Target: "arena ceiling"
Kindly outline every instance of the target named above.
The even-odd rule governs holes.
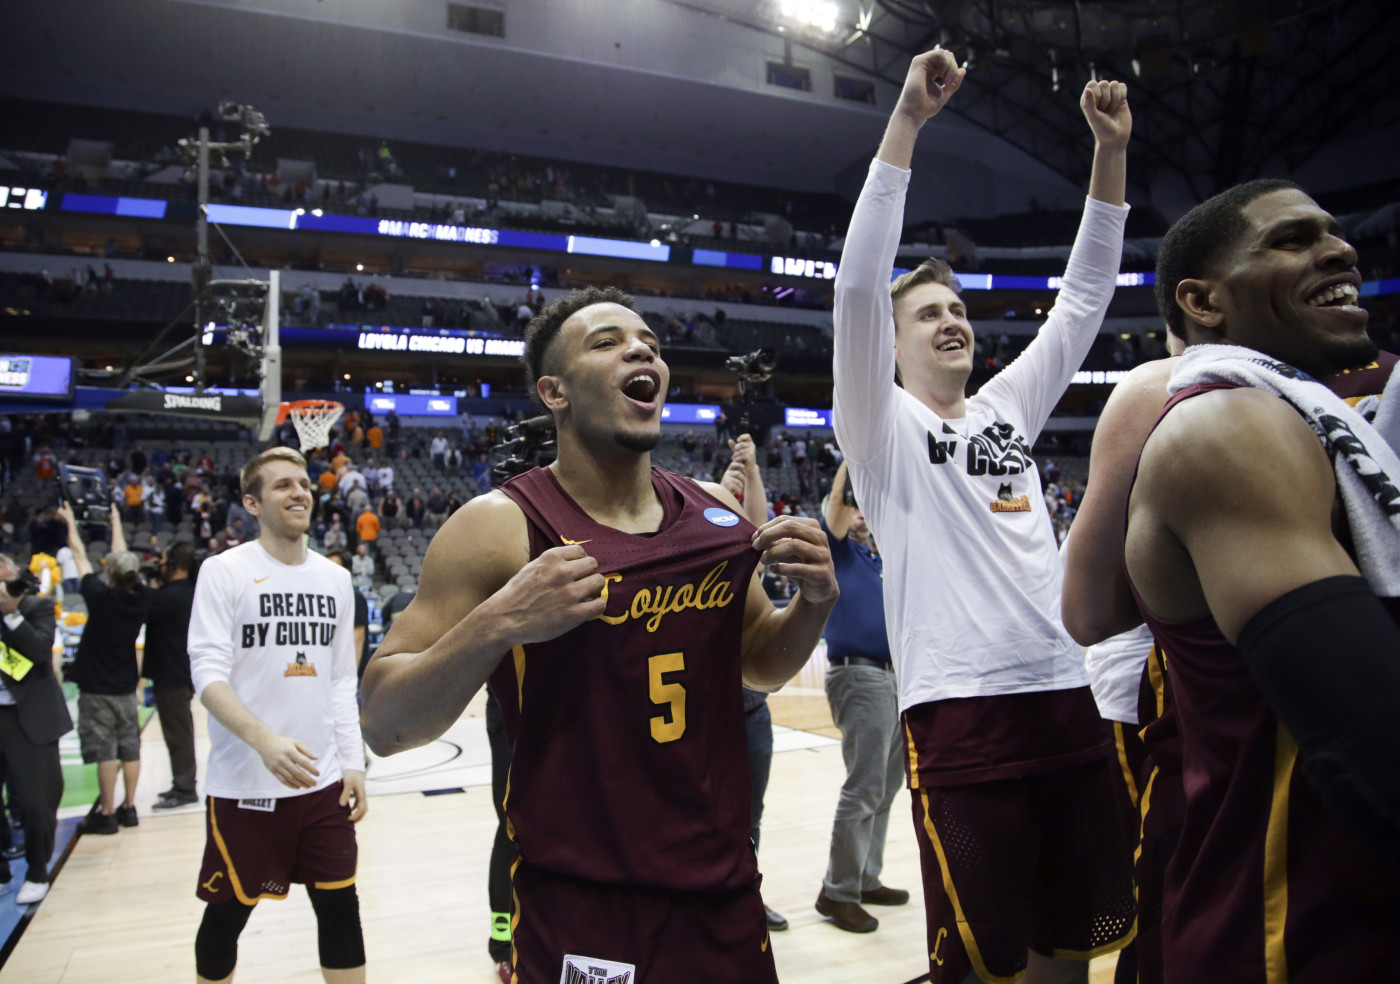
[[[1156,198],[1160,178],[1172,179],[1175,199],[1200,199],[1220,187],[1260,173],[1291,174],[1340,138],[1400,126],[1400,2],[1385,0],[837,0],[834,31],[805,30],[781,13],[784,0],[466,0],[504,9],[510,20],[503,40],[474,38],[444,29],[445,0],[99,0],[11,4],[5,20],[16,43],[0,63],[0,94],[184,114],[230,99],[254,104],[277,125],[512,151],[812,191],[848,190],[862,175],[911,56],[940,41],[973,63],[964,89],[921,144],[921,170],[940,179],[957,215],[991,215],[1083,189],[1093,146],[1076,104],[1089,73],[1130,80],[1135,118],[1131,180]],[[828,86],[833,72],[875,82],[874,105],[766,85],[762,64],[785,59],[815,66]],[[1393,151],[1365,156],[1394,176]]]
[[[1400,123],[1400,4],[1390,0],[977,0],[840,0],[835,31],[796,26],[774,0],[671,0],[782,37],[896,86],[902,83],[910,56],[941,43],[972,64],[962,91],[948,110],[1019,148],[1078,185],[1087,180],[1093,146],[1081,124],[1076,102],[1085,77],[1116,78],[1130,81],[1135,120],[1131,172],[1135,182],[1148,186],[1161,171],[1177,172],[1198,199],[1262,173],[1292,173],[1340,134],[1381,131]]]

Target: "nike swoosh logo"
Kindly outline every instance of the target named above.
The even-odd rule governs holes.
[[[591,542],[591,540],[573,540],[561,535],[561,540],[563,545],[576,545]]]
[[[259,584],[268,579],[273,575],[268,575],[261,578],[254,579],[254,584]]]

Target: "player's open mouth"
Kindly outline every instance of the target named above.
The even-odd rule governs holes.
[[[660,376],[654,369],[641,368],[628,375],[622,386],[622,392],[631,401],[647,409],[654,409],[660,388]]]
[[[966,346],[962,340],[955,338],[942,343],[935,348],[938,352],[958,351],[964,350]]]

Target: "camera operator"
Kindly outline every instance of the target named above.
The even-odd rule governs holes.
[[[147,620],[146,641],[142,672],[153,684],[154,699],[171,765],[172,786],[158,797],[153,809],[163,811],[197,803],[195,742],[191,704],[194,694],[187,643],[188,629],[194,598],[195,549],[191,542],[179,541],[169,545],[161,554],[159,570],[161,584],[152,597]]]
[[[26,905],[42,900],[49,886],[48,862],[54,847],[58,808],[64,788],[59,752],[59,739],[73,727],[57,678],[59,657],[54,653],[55,614],[53,602],[31,591],[11,557],[0,555],[0,748],[8,764],[8,782],[23,818],[27,875],[15,902]],[[8,862],[0,861],[0,872],[7,884],[11,877]]]
[[[97,763],[100,797],[93,811],[78,826],[79,833],[115,834],[120,826],[134,827],[139,823],[133,799],[140,771],[140,743],[137,688],[141,672],[134,645],[148,614],[152,593],[140,579],[140,558],[128,550],[117,505],[109,505],[112,549],[105,562],[110,585],[95,574],[78,529],[71,504],[64,502],[57,510],[68,526],[68,545],[72,548],[81,576],[81,591],[90,615],[79,645],[71,676],[79,687],[78,728],[83,763]],[[114,803],[119,760],[123,776],[125,797],[119,809]]]

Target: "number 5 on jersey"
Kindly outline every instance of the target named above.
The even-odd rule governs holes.
[[[667,743],[680,739],[686,730],[686,689],[680,682],[666,682],[666,675],[683,672],[685,668],[683,651],[650,656],[648,660],[648,671],[650,698],[653,704],[664,707],[663,713],[650,718],[650,728],[652,739],[658,743]]]

